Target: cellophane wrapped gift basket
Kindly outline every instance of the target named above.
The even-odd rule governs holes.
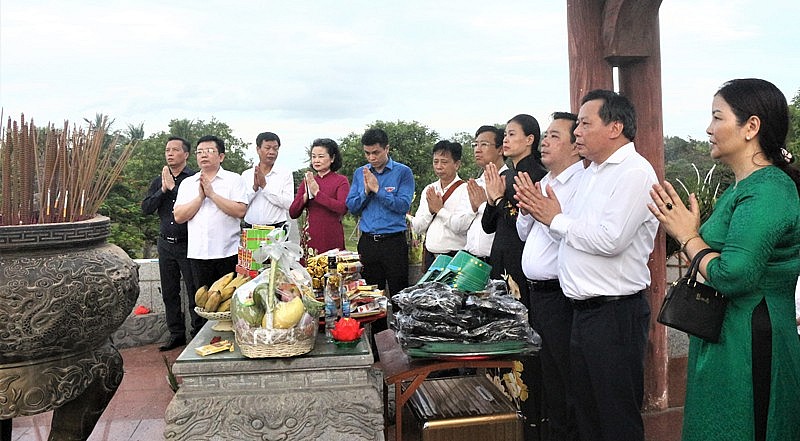
[[[287,240],[286,233],[282,228],[271,231],[258,250],[254,251],[254,256],[265,263],[265,269],[256,277],[235,290],[231,304],[231,312],[236,342],[244,356],[251,358],[290,357],[310,352],[314,347],[319,325],[318,317],[323,304],[314,298],[310,275],[298,262],[301,252],[300,246]]]

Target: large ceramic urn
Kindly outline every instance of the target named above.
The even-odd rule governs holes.
[[[122,357],[112,345],[109,338],[131,312],[139,292],[137,266],[121,248],[106,242],[110,229],[110,219],[98,216],[91,220],[67,223],[8,226],[0,227],[0,420],[54,410],[50,439],[68,440],[86,439],[122,380]]]

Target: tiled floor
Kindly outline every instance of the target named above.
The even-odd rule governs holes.
[[[166,352],[160,352],[157,344],[133,348],[124,349],[119,352],[123,355],[125,373],[121,385],[90,436],[88,441],[151,441],[163,439],[163,431],[165,427],[164,416],[167,405],[174,395],[166,380],[167,370],[162,358],[165,354],[171,365],[183,349],[182,347]],[[29,417],[20,417],[13,420],[12,441],[34,441],[47,440],[52,412]]]

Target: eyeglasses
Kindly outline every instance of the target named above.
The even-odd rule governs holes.
[[[473,143],[471,145],[473,149],[478,149],[478,148],[482,149],[486,149],[493,145],[494,144],[484,141],[480,141],[482,142],[471,142]]]
[[[198,156],[205,154],[211,155],[217,153],[217,150],[213,148],[207,148],[205,149],[197,149],[195,153]]]

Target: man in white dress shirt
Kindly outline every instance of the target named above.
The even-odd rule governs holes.
[[[187,255],[191,263],[196,287],[208,286],[225,274],[235,271],[240,235],[240,220],[247,210],[246,188],[240,176],[221,167],[225,154],[224,142],[216,136],[204,136],[198,140],[196,149],[197,161],[200,171],[192,176],[186,178],[179,188],[173,212],[177,223],[187,223],[188,232]],[[200,329],[194,329],[195,335]]]
[[[487,262],[488,260],[495,234],[489,234],[484,232],[481,221],[487,201],[484,172],[476,179],[471,179],[466,183],[472,211],[475,215],[467,232],[465,251]],[[483,170],[487,164],[492,163],[497,167],[499,173],[503,173],[507,168],[502,150],[502,146],[504,134],[502,129],[489,125],[483,125],[476,132],[476,138],[472,145],[476,164]]]
[[[289,171],[275,165],[281,144],[280,139],[274,132],[265,132],[258,135],[256,141],[256,147],[260,162],[252,168],[244,171],[241,176],[247,187],[247,197],[249,204],[247,211],[244,217],[245,227],[249,227],[253,225],[265,225],[279,227],[283,227],[289,219],[289,209],[294,197],[294,184],[292,175]]]
[[[426,260],[424,264],[426,268],[431,264],[436,255],[445,254],[452,256],[458,251],[463,249],[466,242],[466,233],[474,216],[470,208],[469,197],[466,186],[457,173],[461,165],[462,147],[459,143],[443,140],[436,143],[433,148],[433,169],[439,180],[426,186],[421,193],[420,205],[412,221],[412,227],[417,234],[425,234]]]
[[[535,221],[528,211],[532,206],[531,192],[551,186],[564,210],[568,210],[573,201],[584,166],[575,144],[574,130],[577,125],[577,115],[565,112],[555,112],[552,122],[543,135],[540,147],[542,162],[548,170],[537,189],[527,173],[522,173],[515,178],[515,197],[519,203],[520,211],[516,225],[520,239],[525,241],[522,257],[522,268],[528,280],[531,304],[529,314],[531,325],[542,338],[542,345],[539,355],[542,375],[541,382],[544,394],[543,405],[543,415],[549,423],[543,429],[547,434],[543,439],[558,440],[578,440],[578,435],[573,410],[568,401],[570,339],[573,309],[560,287],[558,279],[558,253],[560,240],[552,236],[548,226]]]
[[[534,191],[531,213],[537,221],[550,226],[550,232],[561,240],[558,258],[560,285],[574,308],[570,353],[570,397],[575,407],[580,436],[583,441],[644,441],[644,429],[640,412],[643,399],[644,366],[650,311],[644,291],[651,284],[647,262],[653,249],[658,223],[647,208],[649,189],[657,182],[655,172],[649,162],[636,151],[632,142],[636,133],[636,115],[628,99],[612,91],[594,90],[583,97],[575,133],[579,154],[592,162],[583,173],[573,204],[562,212],[558,197],[550,186],[546,187],[546,196]]]

